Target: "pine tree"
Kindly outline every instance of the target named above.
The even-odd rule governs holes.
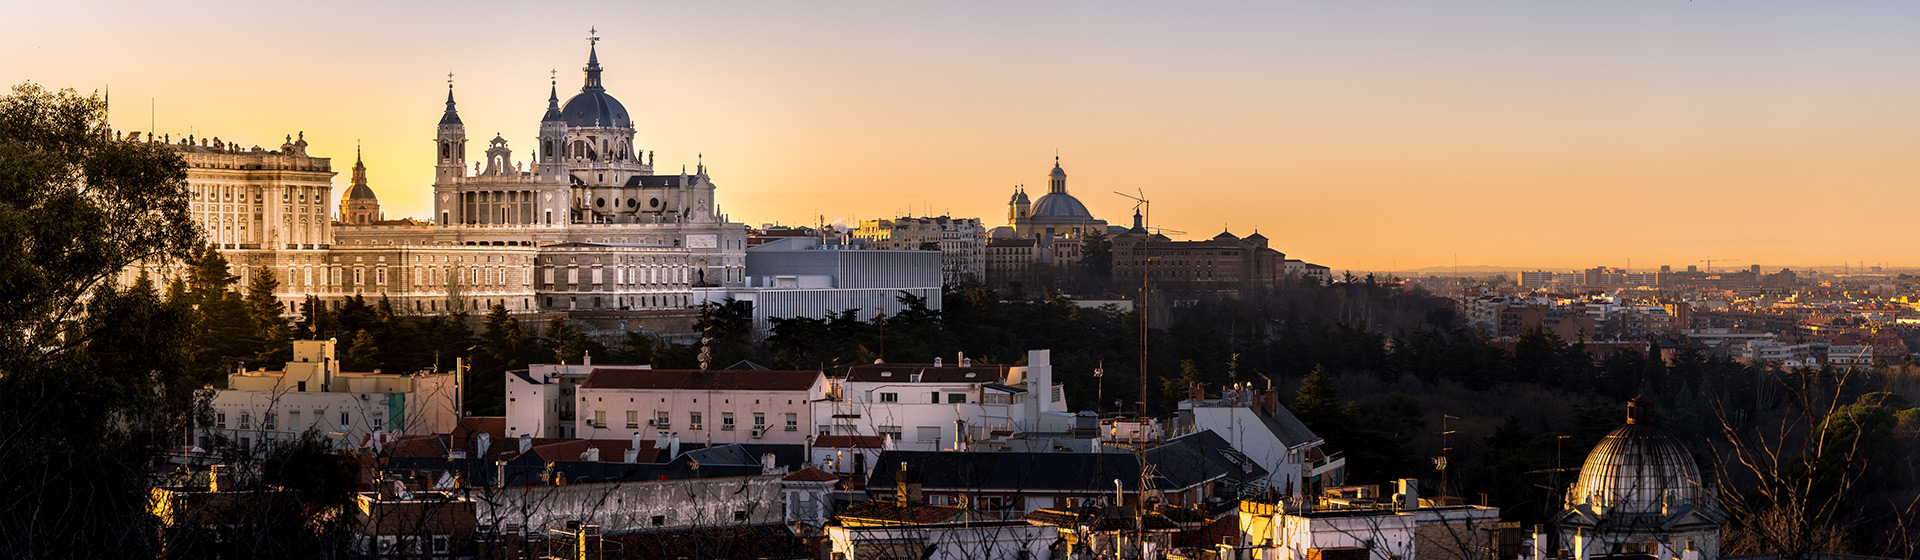
[[[1341,414],[1341,407],[1337,391],[1332,385],[1332,377],[1323,366],[1317,365],[1303,381],[1297,392],[1292,412],[1312,429],[1320,430],[1336,422]]]
[[[367,331],[361,330],[356,332],[346,353],[346,358],[341,365],[344,370],[364,372],[382,368],[378,358],[378,349],[373,335]]]

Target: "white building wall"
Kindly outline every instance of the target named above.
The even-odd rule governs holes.
[[[577,410],[573,437],[593,439],[626,439],[638,434],[651,439],[661,433],[674,433],[685,442],[806,444],[813,418],[813,401],[824,398],[825,377],[817,377],[813,387],[803,391],[732,390],[726,391],[580,388],[575,403]],[[755,438],[755,413],[764,414],[765,429]],[[668,425],[663,428],[656,423],[663,411],[667,415]],[[699,413],[701,425],[695,430],[692,421],[694,413]],[[735,422],[730,430],[724,420],[731,413]],[[787,422],[787,414],[794,415],[791,427]],[[606,425],[595,425],[598,418],[604,418]]]
[[[932,560],[961,560],[1029,558],[1035,560],[1051,560],[1049,545],[1059,537],[1057,528],[1051,525],[1013,525],[991,524],[980,527],[949,525],[861,526],[832,526],[827,528],[832,553],[837,557],[854,558],[889,557],[895,551],[913,548],[916,552],[931,549],[933,554],[923,557]]]

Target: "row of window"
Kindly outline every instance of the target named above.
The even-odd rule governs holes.
[[[964,404],[968,402],[966,393],[946,393],[945,402],[949,404]],[[899,393],[889,392],[882,392],[878,394],[878,402],[887,403],[895,403],[899,402]],[[930,392],[929,404],[940,404],[942,401],[941,392],[936,391]]]
[[[262,430],[278,430],[278,412],[269,411],[262,416],[258,428]],[[240,430],[248,430],[255,429],[253,413],[249,412],[238,412],[235,426]],[[301,410],[288,411],[287,431],[299,431],[303,429]],[[229,429],[229,417],[227,412],[215,412],[214,429]],[[349,411],[338,412],[339,429],[344,431],[351,427],[351,416]],[[373,429],[382,429],[384,425],[384,413],[377,412],[369,418]],[[312,411],[312,417],[318,422],[325,417],[325,411],[317,409]]]
[[[658,429],[667,429],[672,427],[672,420],[670,411],[655,411],[655,417],[647,422],[647,427]],[[691,410],[688,414],[689,430],[704,430],[704,412]],[[628,409],[625,413],[625,428],[641,428],[640,411]],[[608,427],[606,410],[594,410],[588,424],[594,426],[603,428]],[[720,430],[732,430],[736,428],[735,412],[722,412]],[[784,413],[784,431],[798,431],[798,413]],[[753,430],[763,431],[767,428],[765,412],[752,412]]]

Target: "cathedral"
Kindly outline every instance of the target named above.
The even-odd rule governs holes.
[[[325,206],[333,174],[328,159],[308,156],[304,137],[273,150],[189,138],[166,143],[188,161],[193,216],[246,282],[260,270],[272,271],[281,283],[281,298],[290,309],[311,294],[332,305],[351,297],[386,298],[401,312],[482,311],[495,304],[517,313],[592,310],[684,309],[695,304],[695,289],[741,285],[744,281],[746,227],[729,221],[716,205],[714,185],[704,164],[670,174],[656,174],[650,152],[639,149],[630,113],[604,87],[595,38],[591,39],[581,90],[562,103],[553,83],[538,126],[538,143],[528,160],[516,160],[504,137],[496,135],[473,160],[450,82],[432,149],[437,157],[431,218],[385,220],[363,163],[356,161],[350,186],[340,199],[337,220],[329,220]]]

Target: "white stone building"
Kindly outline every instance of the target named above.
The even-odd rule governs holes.
[[[228,389],[210,389],[213,424],[197,430],[202,447],[209,446],[216,435],[247,448],[288,439],[310,430],[326,434],[343,448],[358,447],[376,433],[442,433],[452,430],[456,421],[456,381],[453,373],[390,374],[379,372],[342,372],[335,357],[335,341],[294,341],[293,358],[282,371],[241,371],[228,376]]]

